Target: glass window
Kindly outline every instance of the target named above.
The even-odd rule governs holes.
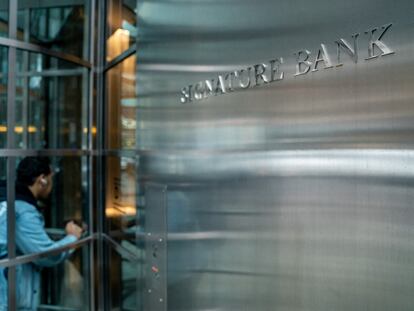
[[[136,143],[136,132],[137,128],[136,119],[137,110],[136,79],[136,56],[132,55],[116,66],[110,69],[107,73],[107,91],[108,113],[108,122],[111,126],[107,127],[108,135],[108,148],[113,149],[135,149]]]
[[[87,181],[88,179],[89,165],[87,157],[74,157],[48,157],[51,168],[51,175],[45,179],[45,187],[50,187],[50,192],[46,196],[40,195],[36,198],[35,202],[39,211],[44,218],[45,225],[48,233],[52,235],[61,236],[65,234],[64,228],[67,222],[73,220],[78,224],[87,226],[89,222],[89,211],[88,204],[89,190]],[[21,183],[16,176],[16,200],[21,199],[25,201],[29,192],[27,186]],[[18,165],[24,159],[20,158],[15,165]],[[30,159],[37,159],[33,157]]]
[[[16,126],[15,131],[17,136],[16,143],[19,148],[49,148],[53,149],[60,148],[71,149],[75,148],[79,149],[86,145],[88,129],[87,110],[87,86],[88,76],[86,68],[78,67],[70,63],[45,55],[18,50],[17,55],[16,106]]]
[[[71,310],[89,310],[90,298],[89,274],[90,270],[89,263],[89,246],[87,245],[79,249],[78,249],[72,254],[67,259],[57,266],[42,270],[41,298],[39,310],[50,310],[52,306]]]
[[[7,249],[8,234],[7,215],[7,210],[6,206],[7,198],[7,187],[12,185],[12,183],[8,183],[7,178],[7,157],[1,157],[0,160],[0,260],[6,260],[9,256]],[[5,310],[1,308],[4,307],[4,300],[6,300],[7,290],[5,290],[6,283],[7,281],[5,277],[7,274],[7,269],[0,267],[0,310]]]
[[[41,208],[45,221],[46,230],[50,237],[55,240],[59,240],[65,237],[65,233],[64,228],[66,223],[71,220],[75,220],[79,224],[87,225],[89,223],[88,206],[88,189],[86,181],[87,179],[88,166],[87,157],[55,157],[50,158],[53,171],[53,189],[48,199],[42,202]],[[86,310],[89,303],[89,291],[88,287],[89,277],[89,265],[88,246],[76,250],[67,260],[42,271],[41,278],[41,295],[40,303],[43,309],[48,305],[70,308],[78,310]]]
[[[5,157],[0,157],[0,180],[6,180],[7,172],[7,162]],[[2,199],[4,195],[5,194],[1,191],[5,189],[1,189],[0,192],[0,196]]]
[[[34,255],[76,242],[76,238],[65,232],[66,223],[73,220],[81,226],[86,229],[82,222],[88,224],[88,200],[89,190],[87,184],[83,181],[87,180],[88,164],[86,157],[51,157],[48,162],[41,158],[18,159],[17,163],[20,169],[16,184],[16,199],[15,203],[16,219],[16,249],[17,255]],[[84,245],[81,249],[51,254],[46,257],[36,257],[32,263],[16,266],[16,301],[19,309],[32,310],[50,309],[51,306],[73,310],[87,310],[89,305],[90,289],[89,245]],[[5,213],[0,210],[0,221],[4,223],[0,227],[0,255],[4,255],[8,245]],[[1,267],[0,286],[7,289],[7,281],[3,278],[4,272]],[[53,169],[42,176],[34,171],[46,171],[49,165]],[[36,176],[34,187],[30,189],[27,184]],[[0,194],[5,195],[5,189],[0,183]],[[4,296],[0,296],[0,302],[4,302]],[[15,183],[8,180],[9,185]],[[0,172],[5,176],[5,170]],[[89,232],[84,232],[85,237]],[[1,290],[0,295],[5,293]]]
[[[50,201],[50,210],[46,212],[50,220],[50,225],[54,227],[60,227],[66,222],[71,219],[81,220],[86,223],[88,223],[88,199],[89,195],[87,178],[89,170],[88,160],[87,157],[54,157],[52,160],[52,167],[54,171],[53,181],[54,185],[54,189],[51,194]]]
[[[61,5],[57,0],[55,5],[51,6],[51,2],[24,0],[18,0],[18,38],[23,41],[32,43],[46,48],[63,52],[87,59],[87,21],[85,1],[65,1]]]
[[[137,228],[137,176],[136,159],[133,157],[107,157],[106,164],[106,204],[105,211],[108,227],[108,231],[112,237],[120,241],[125,239],[134,241]]]
[[[110,297],[107,300],[110,310],[123,310],[127,311],[131,310],[141,310],[142,302],[142,289],[140,284],[142,284],[142,254],[130,254],[129,249],[118,251],[108,246],[109,252],[109,265],[111,268],[108,274],[107,284],[109,288]],[[121,247],[129,247],[128,242],[123,242]]]
[[[134,157],[107,157],[106,162],[106,204],[105,208],[106,224],[106,229],[111,238],[120,246],[116,250],[108,246],[109,265],[111,268],[108,275],[107,286],[109,287],[110,297],[108,301],[111,309],[128,310],[139,310],[138,307],[141,298],[139,285],[141,281],[142,264],[143,252],[144,252],[143,245],[140,241],[137,234],[141,225],[137,219],[137,174],[136,161]]]
[[[31,310],[35,307],[33,310],[66,310],[70,311],[81,310],[89,310],[90,301],[89,270],[89,245],[85,246],[74,251],[68,251],[46,257],[36,260],[32,263],[16,266],[16,303],[20,310]]]
[[[8,1],[2,0],[4,1],[0,1],[0,37],[7,37],[8,35]]]
[[[88,180],[89,165],[87,157],[69,156],[71,157],[48,157],[52,171],[52,174],[47,183],[51,185],[51,191],[47,198],[41,197],[37,200],[38,207],[45,220],[45,225],[52,234],[64,234],[64,225],[70,220],[76,220],[76,222],[88,224],[88,218],[89,214],[88,203],[89,192],[87,180]],[[19,196],[20,190],[24,196],[26,189],[17,186],[16,191],[16,200]],[[16,165],[18,165],[23,158],[18,158]]]
[[[0,148],[7,148],[7,85],[8,63],[8,49],[5,47],[0,47]]]
[[[135,43],[137,34],[136,13],[137,0],[111,0],[109,3],[109,12],[107,22],[107,61],[111,61],[114,58],[119,55],[130,47]]]

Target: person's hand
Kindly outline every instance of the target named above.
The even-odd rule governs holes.
[[[66,224],[65,230],[68,235],[74,235],[78,239],[81,237],[83,230],[82,228],[74,223],[74,221],[71,221]]]

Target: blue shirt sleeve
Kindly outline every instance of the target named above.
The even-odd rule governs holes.
[[[59,241],[52,241],[45,231],[43,219],[41,215],[37,210],[33,209],[34,210],[26,210],[19,214],[16,219],[16,246],[18,250],[24,254],[30,254],[48,251],[77,241],[76,237],[72,235],[68,235]],[[35,265],[46,267],[57,265],[67,258],[73,251],[68,250],[59,254],[38,259],[34,263]]]

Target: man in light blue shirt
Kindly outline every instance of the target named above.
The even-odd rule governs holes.
[[[45,231],[43,215],[38,211],[37,201],[48,197],[53,187],[52,172],[49,159],[40,157],[27,157],[20,162],[17,170],[16,191],[15,211],[16,219],[16,228],[15,230],[17,255],[24,255],[45,252],[74,242],[78,240],[82,233],[82,229],[72,221],[67,224],[65,229],[67,235],[62,239],[58,241],[52,241]],[[16,301],[18,310],[32,311],[36,309],[40,302],[40,271],[42,267],[48,267],[56,265],[60,263],[70,255],[72,251],[66,251],[54,256],[44,257],[38,259],[30,263],[16,266]],[[3,198],[0,197],[0,260],[7,258],[7,203],[3,192]],[[7,311],[8,302],[7,301],[8,284],[7,279],[7,268],[0,267],[0,311]]]

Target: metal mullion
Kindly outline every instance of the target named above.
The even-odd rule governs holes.
[[[127,58],[136,53],[136,44],[133,44],[132,46],[123,52],[119,55],[114,58],[108,63],[107,63],[105,67],[105,71],[107,71],[120,63]]]
[[[91,12],[94,10],[91,10],[91,5],[92,5],[91,1],[87,1],[84,5],[85,14],[86,18],[84,18],[84,23],[83,27],[84,31],[83,42],[82,57],[83,59],[87,59],[90,63],[92,66],[92,60],[90,52],[91,48],[91,39],[92,35],[91,30],[93,25],[91,22],[92,18],[91,17]]]
[[[0,37],[0,45],[12,47],[24,50],[43,54],[64,60],[65,61],[70,62],[77,65],[86,67],[90,68],[91,66],[90,62],[76,56],[62,52],[47,49],[47,48],[34,44],[17,40],[16,39],[6,38]]]
[[[15,190],[14,186],[16,159],[13,157],[8,157],[7,166],[7,241],[8,255],[9,259],[14,259],[16,256],[15,233],[16,218],[15,211]],[[7,135],[7,145],[9,149],[15,148],[15,136],[14,132],[15,122],[15,104],[16,90],[15,86],[16,56],[16,47],[9,47],[8,59],[9,71],[8,69],[7,102],[7,126],[8,130]],[[13,311],[16,310],[16,267],[12,267],[8,269],[8,307],[9,311]],[[17,35],[17,1],[11,0],[9,2],[9,39],[16,39]]]
[[[103,150],[103,154],[106,156],[125,157],[136,157],[137,155],[137,151],[133,150],[128,150],[110,149],[106,149],[108,150]]]
[[[86,245],[97,239],[97,234],[92,234],[75,242],[56,248],[46,251],[40,253],[36,253],[25,255],[19,256],[12,259],[8,259],[0,260],[0,267],[9,267],[9,269],[18,265],[29,263],[42,258],[59,254],[66,251]]]
[[[97,90],[97,131],[98,135],[96,140],[98,153],[97,162],[97,182],[96,186],[97,194],[97,221],[96,228],[100,237],[97,242],[98,266],[99,276],[98,274],[97,295],[99,300],[97,303],[97,310],[106,310],[105,299],[105,292],[104,283],[106,279],[105,269],[106,261],[104,257],[104,243],[101,236],[104,230],[104,210],[105,199],[104,194],[104,162],[101,154],[104,147],[104,140],[105,136],[104,129],[105,86],[104,73],[105,58],[106,54],[105,43],[106,17],[106,5],[107,1],[98,1],[98,21],[97,28],[98,30],[96,44],[101,48],[97,49],[96,58]]]
[[[147,150],[134,150],[130,149],[126,150],[112,149],[105,149],[97,150],[87,148],[89,149],[0,149],[0,157],[5,157],[12,156],[16,157],[33,156],[104,156],[127,157],[132,157],[150,155],[154,152]]]
[[[23,87],[22,110],[22,117],[23,123],[22,125],[24,130],[23,133],[23,145],[25,149],[29,147],[28,123],[29,109],[29,101],[30,99],[28,87],[29,88],[30,77],[26,76],[28,77],[23,77]],[[30,38],[30,10],[25,8],[24,13],[24,42],[28,42]],[[22,67],[24,72],[29,70],[29,52],[25,51],[23,53],[23,62]],[[19,76],[16,72],[16,77],[20,77]]]
[[[7,166],[7,242],[8,260],[12,260],[16,257],[15,234],[15,203],[14,205],[15,197],[15,191],[14,186],[16,159],[13,157],[8,157]],[[16,271],[15,267],[8,268],[8,305],[10,311],[16,310]]]
[[[89,91],[90,84],[89,86],[88,80],[89,76],[90,76],[87,68],[82,68],[83,73],[82,74],[82,102],[81,123],[82,133],[81,138],[82,136],[81,143],[82,149],[89,149],[88,138],[91,131],[90,122],[89,124],[90,107],[88,103],[90,99],[88,89]]]
[[[44,0],[40,1],[36,0],[26,0],[19,5],[21,9],[28,8],[33,8],[35,4],[37,9],[38,8],[47,8],[52,7],[54,8],[71,6],[76,5],[80,5],[84,4],[85,0],[57,0],[59,1],[53,0]],[[11,0],[14,1],[16,0]]]
[[[44,310],[50,310],[67,311],[78,311],[78,309],[74,308],[60,306],[42,304],[38,306],[37,310],[41,311]]]
[[[89,38],[88,42],[89,46],[89,60],[92,65],[92,69],[89,70],[88,91],[88,109],[88,124],[87,126],[88,130],[87,145],[89,150],[93,151],[93,136],[92,131],[95,100],[94,95],[94,77],[96,65],[95,60],[95,22],[97,17],[96,12],[96,0],[91,0],[88,5],[89,14],[86,16],[89,16],[89,32],[88,34]],[[94,209],[95,211],[94,200],[95,178],[93,178],[94,174],[94,156],[87,156],[88,174],[88,204],[89,224],[90,232],[95,235]],[[89,292],[89,306],[90,310],[96,310],[96,305],[95,299],[96,295],[95,290],[96,286],[95,271],[95,240],[90,244],[89,253],[89,284],[88,288]]]
[[[44,156],[48,157],[59,156],[83,156],[96,155],[97,151],[90,150],[74,149],[0,149],[0,157],[15,157],[38,156]]]
[[[44,77],[49,77],[60,76],[58,77],[67,76],[75,76],[82,75],[84,72],[85,68],[80,68],[76,69],[66,69],[58,70],[60,69],[55,69],[40,71],[28,71],[16,73],[16,76],[20,78],[21,77],[31,77],[35,76]]]

